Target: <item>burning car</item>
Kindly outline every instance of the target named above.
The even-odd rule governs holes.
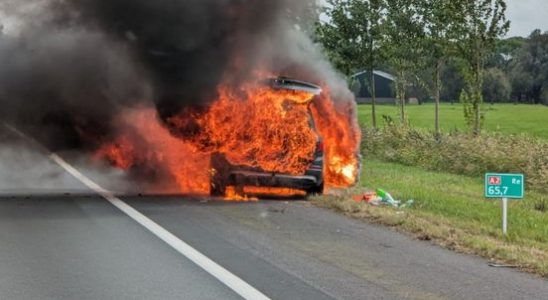
[[[296,106],[306,107],[308,114],[308,122],[310,129],[316,134],[314,152],[303,175],[264,170],[260,167],[252,167],[244,165],[232,165],[223,153],[214,153],[211,158],[212,175],[211,180],[211,195],[216,196],[224,196],[228,194],[246,195],[255,194],[285,194],[299,194],[303,192],[310,194],[322,193],[324,188],[324,177],[323,173],[324,163],[324,149],[323,140],[317,131],[314,118],[309,106],[322,91],[320,87],[309,83],[282,77],[268,80],[267,84],[274,90],[283,90],[292,92],[309,94],[309,97],[294,99],[286,99],[283,103],[282,113],[292,109]]]
[[[118,129],[115,135],[107,137],[95,153],[95,157],[108,161],[111,165],[124,170],[133,178],[141,181],[148,192],[193,195],[220,195],[229,200],[247,199],[251,196],[271,196],[290,197],[322,192],[324,188],[349,187],[357,182],[360,170],[359,147],[360,135],[355,116],[355,105],[351,102],[335,102],[331,96],[338,95],[325,86],[320,87],[303,81],[280,77],[265,80],[256,79],[240,82],[227,80],[220,83],[213,99],[204,106],[183,108],[166,117],[161,115],[155,107],[137,107],[123,112],[113,125]],[[270,77],[257,75],[253,78],[266,78]]]
[[[5,80],[1,81],[1,119],[26,130],[54,151],[69,150],[101,167],[119,169],[131,187],[131,192],[205,196],[224,193],[227,200],[238,200],[238,195],[266,194],[281,196],[321,192],[323,188],[346,188],[359,182],[361,133],[354,96],[343,77],[334,70],[305,32],[296,28],[293,14],[310,7],[302,1],[42,1],[27,12],[26,3],[13,10],[23,21],[14,33],[3,37],[0,55]],[[280,74],[313,82],[320,86],[288,78],[276,77]]]

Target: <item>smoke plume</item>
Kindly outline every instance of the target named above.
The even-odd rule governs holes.
[[[137,104],[144,100],[154,101],[161,115],[167,117],[187,105],[205,105],[215,97],[216,87],[227,73],[232,80],[245,80],[257,64],[262,64],[264,69],[288,75],[293,72],[329,75],[330,67],[324,66],[319,74],[316,69],[318,53],[305,35],[295,29],[295,19],[291,17],[301,15],[303,9],[310,7],[312,1],[268,0],[179,0],[111,0],[107,1],[85,0],[73,0],[25,1],[3,0],[0,5],[1,16],[11,16],[15,34],[5,33],[0,37],[0,118],[29,127],[38,127],[45,141],[53,141],[56,146],[60,145],[59,136],[72,136],[74,146],[78,146],[76,139],[80,134],[101,135],[108,131],[109,122],[120,109]],[[324,80],[333,78],[309,78],[313,80]]]
[[[352,98],[344,80],[335,72],[309,37],[299,26],[306,22],[302,17],[315,7],[315,0],[98,0],[0,0],[0,122],[8,122],[28,132],[52,150],[69,149],[92,150],[115,130],[116,119],[122,111],[145,105],[155,107],[161,119],[166,120],[185,109],[191,109],[198,112],[208,106],[217,96],[219,83],[228,81],[238,83],[256,77],[258,69],[273,74],[286,76],[329,86],[335,107],[342,112],[355,113]]]

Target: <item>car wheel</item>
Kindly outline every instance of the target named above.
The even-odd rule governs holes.
[[[324,192],[324,184],[323,182],[318,186],[316,186],[309,190],[308,193],[311,195],[322,195]]]

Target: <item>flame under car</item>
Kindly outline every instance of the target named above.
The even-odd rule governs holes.
[[[316,133],[315,150],[304,173],[300,174],[294,174],[266,171],[260,168],[243,165],[232,164],[224,153],[214,153],[211,157],[211,196],[226,196],[232,193],[240,196],[257,195],[283,195],[288,196],[324,193],[324,148],[323,141],[317,130],[313,116],[310,110],[310,105],[322,91],[320,87],[306,82],[280,77],[266,81],[268,85],[275,90],[293,91],[297,93],[309,93],[310,97],[305,100],[300,101],[293,99],[288,99],[284,104],[284,109],[289,110],[296,106],[307,106],[310,129]]]

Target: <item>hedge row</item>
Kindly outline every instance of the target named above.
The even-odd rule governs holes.
[[[523,135],[516,136],[499,134],[484,134],[479,137],[475,137],[468,134],[456,132],[444,134],[437,138],[431,133],[397,125],[391,125],[379,130],[363,129],[363,137],[362,150],[364,157],[373,157],[381,160],[425,168],[431,170],[442,171],[478,177],[487,172],[508,172],[525,173],[528,187],[548,192],[548,142],[543,140]]]

